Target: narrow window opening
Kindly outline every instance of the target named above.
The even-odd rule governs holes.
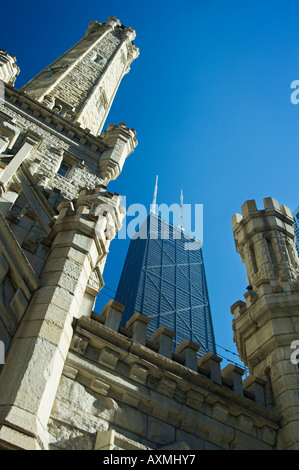
[[[93,57],[93,61],[96,63],[100,64],[104,62],[105,60],[101,55],[97,54]]]
[[[63,110],[62,106],[60,104],[56,104],[53,109],[57,114],[61,114]]]
[[[274,265],[278,263],[277,262],[275,254],[271,240],[268,238],[266,238],[266,241],[269,255],[271,263]]]
[[[249,248],[249,251],[252,265],[253,271],[253,273],[257,273],[257,266],[255,253],[253,245],[252,244]]]
[[[57,173],[62,176],[65,177],[68,173],[71,167],[63,161],[62,162],[60,166],[60,168],[59,168]]]
[[[297,266],[296,260],[294,254],[294,253],[291,246],[289,242],[286,242],[287,250],[290,262],[292,265],[292,266],[296,268]]]

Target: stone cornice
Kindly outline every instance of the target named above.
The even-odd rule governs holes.
[[[28,113],[31,113],[32,117],[39,119],[39,124],[43,123],[46,127],[50,127],[50,132],[57,131],[60,137],[75,140],[80,144],[89,147],[94,152],[99,152],[100,154],[109,149],[109,146],[103,141],[101,137],[97,137],[93,135],[87,130],[82,128],[77,124],[69,121],[52,110],[46,107],[41,103],[29,97],[26,93],[16,89],[12,86],[5,84],[5,94],[6,98],[5,103],[8,106],[14,104]]]
[[[66,365],[66,375],[73,374],[78,377],[85,377],[89,376],[90,380],[99,380],[103,387],[103,393],[106,394],[106,389],[116,387],[120,379],[117,366],[118,362],[125,363],[130,376],[121,378],[121,385],[124,394],[135,388],[133,382],[145,385],[149,379],[157,383],[159,392],[168,396],[172,396],[176,393],[185,397],[185,405],[189,406],[191,402],[198,412],[204,401],[212,405],[218,403],[228,407],[232,413],[243,414],[249,414],[259,426],[265,420],[270,427],[276,429],[280,418],[274,411],[259,405],[249,398],[235,393],[229,385],[229,381],[224,380],[222,385],[216,383],[203,371],[194,371],[187,368],[181,361],[177,361],[175,355],[170,359],[156,352],[148,342],[146,347],[131,339],[129,331],[122,329],[118,332],[104,325],[100,315],[93,314],[92,318],[81,317],[76,324],[73,340]],[[126,379],[132,379],[133,383],[128,384],[129,390],[125,390]],[[92,349],[95,363],[88,352],[88,344]],[[145,391],[146,399],[150,399],[147,391]],[[127,370],[122,366],[119,370]]]

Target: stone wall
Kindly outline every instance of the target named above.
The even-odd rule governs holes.
[[[250,376],[241,381],[244,371],[235,366],[228,366],[221,371],[220,366],[221,358],[206,353],[197,363],[195,344],[188,342],[181,345],[172,354],[171,332],[164,328],[160,329],[152,336],[151,341],[146,341],[147,318],[139,314],[135,314],[124,329],[119,327],[123,307],[115,301],[110,301],[101,315],[93,314],[91,318],[80,318],[76,324],[73,338],[49,421],[50,449],[161,449],[274,449],[279,420],[279,416],[267,406],[264,391],[265,383]]]
[[[270,197],[265,200],[264,210],[258,211],[254,202],[249,201],[242,206],[242,215],[234,216],[233,227],[237,250],[246,265],[251,284],[245,296],[246,302],[238,301],[232,308],[235,337],[241,355],[252,374],[244,379],[244,370],[234,365],[220,368],[221,358],[208,353],[197,359],[198,345],[185,340],[173,350],[173,332],[161,327],[147,340],[148,318],[135,312],[124,327],[120,327],[123,306],[114,301],[109,302],[100,315],[91,312],[96,298],[103,284],[102,273],[111,240],[119,229],[124,213],[120,205],[120,196],[107,191],[106,185],[119,175],[126,159],[134,150],[137,143],[134,130],[122,123],[109,125],[100,138],[97,134],[104,121],[120,81],[139,51],[132,42],[136,33],[113,17],[104,24],[92,22],[81,40],[48,69],[41,72],[21,91],[13,87],[18,68],[13,57],[0,50],[0,77],[5,83],[5,100],[0,106],[0,338],[7,354],[0,376],[0,449],[181,449],[298,449],[298,368],[287,359],[288,343],[298,335],[299,263],[295,253],[293,223],[289,211]],[[77,94],[72,87],[72,77],[77,85]],[[80,89],[84,76],[88,79]]]
[[[16,90],[13,85],[13,78],[18,71],[16,67],[7,68],[7,62],[0,53],[0,76],[4,81],[5,99],[0,104],[0,333],[1,347],[5,349],[5,365],[1,360],[0,395],[0,447],[12,449],[48,449],[48,420],[72,336],[72,320],[77,317],[91,314],[96,297],[103,285],[102,273],[111,241],[121,226],[124,210],[120,204],[120,195],[107,191],[107,183],[119,175],[127,157],[133,152],[137,142],[134,131],[123,124],[109,125],[102,138],[85,123],[79,122],[79,116],[71,111],[76,105],[68,87],[63,88],[68,94],[67,110],[58,90],[64,76],[63,68],[48,77],[57,87],[54,101],[43,93],[49,84],[43,72],[31,81],[32,87]],[[132,35],[131,29],[121,27],[120,23],[112,18],[103,27],[97,22],[90,26],[83,41],[92,52],[94,42],[101,42],[103,29],[107,36],[103,46],[107,53],[107,66],[102,75],[113,72],[115,76],[107,78],[111,83],[108,111],[123,75],[134,58],[130,54]],[[79,96],[78,104],[83,116],[95,106],[89,98],[98,96],[98,63],[94,62],[88,85],[90,96]],[[82,81],[88,74],[88,63],[82,49],[74,47],[71,51],[67,66],[70,87],[75,65],[79,67]],[[117,48],[119,43],[111,40],[110,33],[116,25],[123,40],[117,54],[108,48],[112,45]],[[106,113],[100,123],[92,113],[89,117],[97,127],[104,124]],[[120,71],[118,56],[125,58]],[[121,47],[127,47],[125,56],[121,56]],[[41,97],[35,94],[41,90]],[[67,52],[62,58],[69,57]]]
[[[254,200],[246,201],[242,206],[242,214],[235,214],[232,220],[236,248],[246,266],[250,284],[244,297],[245,301],[238,301],[232,307],[234,336],[240,356],[249,369],[251,373],[271,383],[272,399],[276,411],[282,416],[277,441],[277,449],[299,449],[299,416],[298,389],[299,385],[298,364],[291,361],[292,347],[293,342],[297,344],[299,336],[299,261],[296,251],[294,221],[290,210],[285,206],[280,204],[273,198],[264,198],[263,207],[260,211]]]
[[[85,34],[75,45],[26,84],[23,89],[31,97],[41,102],[46,106],[64,116],[68,120],[75,122],[81,127],[89,130],[94,135],[98,136],[101,132],[120,82],[123,76],[129,71],[131,62],[139,55],[139,50],[132,42],[136,35],[132,28],[122,26],[117,18],[111,17],[103,24],[96,21],[91,22]]]

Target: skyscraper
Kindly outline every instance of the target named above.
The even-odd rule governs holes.
[[[296,245],[296,248],[299,256],[299,205],[292,214],[294,219],[295,225]]]
[[[156,190],[155,190],[152,210],[139,230],[131,240],[116,294],[116,300],[125,306],[122,322],[123,327],[132,314],[138,312],[150,318],[148,329],[149,336],[162,325],[175,332],[174,343],[174,348],[183,340],[188,339],[200,345],[199,356],[207,352],[216,353],[214,334],[201,244],[182,229],[181,224],[177,227],[165,220],[155,212],[156,202]],[[192,244],[192,249],[187,248]]]

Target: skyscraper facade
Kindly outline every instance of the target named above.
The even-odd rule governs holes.
[[[200,345],[199,356],[208,352],[216,353],[216,349],[202,250],[200,243],[181,229],[164,220],[158,215],[151,212],[138,232],[131,240],[116,294],[116,300],[125,306],[122,322],[124,326],[130,317],[137,311],[151,319],[148,329],[149,336],[162,325],[175,333],[174,342],[174,348],[183,340],[188,339]]]
[[[294,219],[295,225],[296,245],[296,248],[299,255],[299,205],[292,214]]]

